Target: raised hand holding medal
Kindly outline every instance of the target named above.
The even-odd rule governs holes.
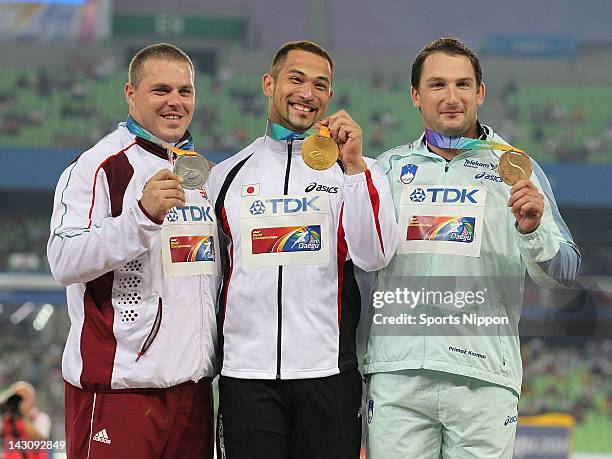
[[[330,161],[333,159],[335,150],[329,140],[324,140],[320,137],[325,137],[329,131],[330,140],[336,143],[338,151],[338,158],[342,161],[346,175],[352,175],[366,171],[367,167],[363,158],[362,151],[362,131],[360,127],[350,116],[345,110],[341,110],[315,124],[319,129],[319,134],[307,138],[303,147],[303,155],[312,156],[312,147],[314,146],[317,152],[314,156],[319,158],[321,164],[329,165],[328,167],[319,169],[310,165],[305,158],[305,163],[314,169],[321,170],[327,169],[333,165],[335,161]],[[329,149],[326,154],[320,145],[324,145]],[[304,146],[308,150],[304,154]],[[313,140],[308,140],[313,137]]]

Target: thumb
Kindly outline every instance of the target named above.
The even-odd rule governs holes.
[[[164,180],[173,179],[177,180],[177,177],[173,172],[166,168],[162,168],[164,169],[161,169],[150,178],[150,181],[159,181]]]

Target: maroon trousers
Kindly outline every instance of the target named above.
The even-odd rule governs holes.
[[[68,459],[148,459],[157,458],[170,459],[177,458],[212,459],[214,446],[212,385],[210,379],[204,379],[197,383],[187,383],[165,389],[138,389],[100,393],[88,392],[65,383],[65,422]]]

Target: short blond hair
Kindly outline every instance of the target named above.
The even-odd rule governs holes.
[[[155,59],[170,60],[188,63],[194,76],[195,76],[195,71],[193,63],[186,53],[174,45],[166,43],[159,43],[145,47],[137,52],[131,60],[128,71],[128,82],[132,87],[137,87],[144,75],[144,65],[147,59]]]

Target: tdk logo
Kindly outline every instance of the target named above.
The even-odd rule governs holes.
[[[266,207],[264,203],[260,200],[255,200],[251,205],[249,209],[250,213],[253,215],[260,215],[264,213],[266,209]]]
[[[309,192],[313,191],[322,192],[332,193],[333,194],[338,193],[338,187],[333,187],[320,184],[315,183],[317,182],[312,182],[305,188],[305,192]]]
[[[479,173],[474,176],[475,179],[482,179],[489,180],[494,182],[501,183],[502,181],[501,177],[496,175],[486,173],[485,171]]]
[[[213,220],[210,213],[211,211],[211,207],[199,206],[184,206],[186,207],[175,208],[177,207],[171,209],[166,217],[168,222],[178,222],[182,217],[182,221],[187,222],[195,222],[208,221],[212,222]]]
[[[315,196],[310,199],[306,197],[300,198],[278,198],[265,200],[272,205],[272,213],[289,213],[306,212],[310,209],[317,211],[321,210],[313,203],[319,199],[319,196]]]
[[[446,188],[430,188],[424,189],[420,188],[416,188],[410,195],[411,202],[424,202],[428,195],[433,203],[439,202],[446,203],[470,203],[477,204],[475,196],[479,189],[473,189],[471,192],[466,189]]]
[[[272,214],[276,214],[280,213],[287,214],[293,214],[301,212],[308,212],[309,210],[320,211],[320,208],[315,205],[315,203],[319,198],[319,196],[315,196],[309,199],[308,197],[296,198],[278,198],[266,199],[265,202],[258,200],[254,201],[250,207],[249,210],[252,215],[261,215],[265,213],[267,209],[270,209]]]
[[[518,416],[516,415],[512,416],[507,416],[506,420],[505,418],[504,426],[508,426],[509,424],[516,423],[518,419]]]
[[[176,212],[176,208],[171,208],[166,217],[166,220],[171,223],[176,222],[179,220],[179,216],[177,210]]]
[[[426,199],[426,195],[424,190],[420,188],[417,188],[410,194],[410,198],[412,202],[422,202]]]

